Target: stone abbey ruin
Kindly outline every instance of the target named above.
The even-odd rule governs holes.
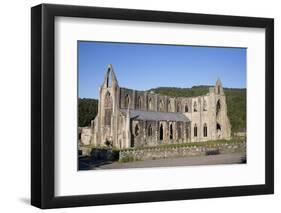
[[[191,142],[199,142],[224,139],[228,141],[231,137],[231,126],[227,114],[226,98],[224,92],[221,81],[217,80],[215,86],[209,88],[209,92],[205,95],[194,97],[172,97],[160,95],[149,91],[140,91],[119,87],[112,65],[109,65],[105,75],[104,81],[100,88],[99,95],[98,114],[92,122],[90,127],[83,127],[81,130],[81,143],[86,145],[90,144],[94,146],[111,146],[119,149],[148,146],[155,146],[161,144],[186,143]]]

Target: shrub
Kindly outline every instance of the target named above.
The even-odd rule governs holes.
[[[208,150],[204,153],[207,155],[216,155],[220,154],[219,150],[217,149],[215,150]]]

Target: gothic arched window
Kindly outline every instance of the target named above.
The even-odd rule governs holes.
[[[218,122],[216,126],[217,131],[220,130],[221,130],[221,126]]]
[[[186,103],[185,108],[185,112],[186,112],[190,111],[188,109],[188,105]]]
[[[206,137],[207,137],[207,124],[205,122],[203,129],[203,136]]]
[[[181,139],[182,135],[182,130],[180,125],[178,125],[177,131],[178,135],[178,139]]]
[[[134,134],[135,132],[135,136],[138,136],[139,134],[139,126],[140,125],[136,124]]]
[[[197,137],[197,125],[195,123],[194,128],[194,137]]]
[[[172,110],[171,105],[171,101],[169,99],[168,104],[168,112],[171,112]]]
[[[197,112],[197,102],[195,100],[193,107],[193,111],[196,112]]]
[[[142,105],[142,101],[140,95],[138,98],[137,105],[138,103],[137,108],[140,109],[141,109]]]
[[[173,139],[173,126],[174,125],[170,124],[170,139]]]
[[[163,125],[161,123],[160,128],[160,138],[159,136],[160,140],[161,142],[163,139],[163,133],[164,129],[163,131]]]
[[[203,111],[207,111],[207,102],[204,98],[203,103]]]
[[[159,105],[159,111],[164,111],[164,105],[163,100],[160,100]]]
[[[148,109],[151,110],[152,110],[152,102],[151,98],[149,98],[148,105]]]
[[[125,96],[125,103],[124,107],[127,108],[129,108],[130,102],[130,98],[128,94]]]
[[[179,102],[177,105],[177,112],[180,112],[181,110],[181,106]]]
[[[152,128],[151,123],[148,128],[148,136],[152,136]]]

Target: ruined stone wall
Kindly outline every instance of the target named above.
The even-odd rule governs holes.
[[[93,136],[92,131],[94,130],[90,127],[81,127],[83,128],[79,128],[78,132],[80,143],[83,145],[87,145],[91,144],[91,141]]]
[[[165,121],[149,121],[137,120],[133,120],[131,124],[131,132],[132,136],[131,141],[131,147],[135,147],[152,146],[163,144],[181,143],[185,143],[190,141],[189,124],[185,122]]]
[[[188,112],[192,107],[192,98],[177,97],[179,98],[172,97],[156,94],[152,92],[143,91],[139,91],[125,88],[120,88],[120,92],[119,105],[121,109],[126,109],[129,107],[130,109],[147,111],[170,112],[182,112],[180,113]]]
[[[109,65],[104,81],[100,89],[100,94],[98,110],[98,114],[92,123],[92,132],[84,133],[85,139],[85,143],[90,143],[96,146],[103,145],[109,141],[113,146],[118,148],[137,147],[148,145],[152,145],[164,143],[181,143],[203,141],[221,139],[230,139],[231,129],[227,114],[227,109],[226,102],[222,86],[220,80],[217,81],[215,87],[210,87],[208,94],[204,96],[192,97],[169,97],[145,91],[140,91],[119,87],[115,74],[111,65]],[[183,113],[192,123],[186,123],[171,121],[144,121],[138,120],[128,121],[129,117],[120,111],[120,109],[125,109],[164,112],[174,112]],[[217,102],[221,103],[219,113],[217,111]],[[153,133],[148,133],[150,124]],[[85,138],[92,138],[89,140]]]

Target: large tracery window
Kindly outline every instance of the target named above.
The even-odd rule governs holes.
[[[112,109],[105,109],[105,125],[110,126],[111,124]]]

